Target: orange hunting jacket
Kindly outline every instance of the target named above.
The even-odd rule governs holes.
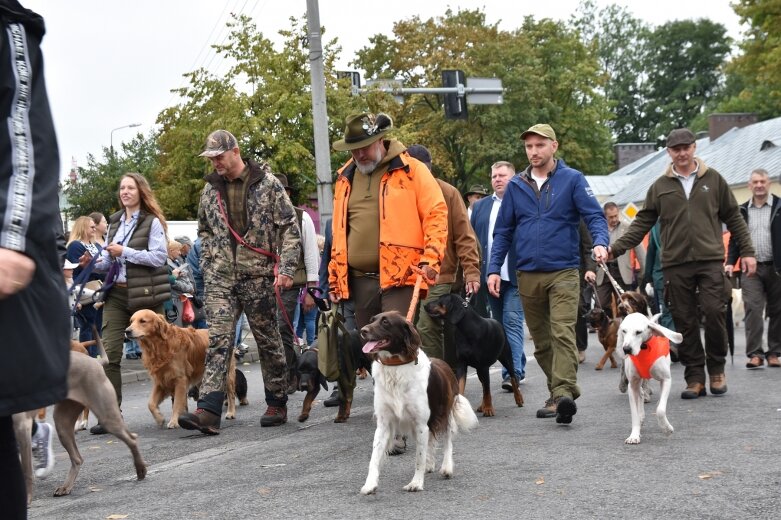
[[[408,155],[405,151],[393,158],[380,182],[380,252],[380,289],[384,289],[415,284],[416,275],[409,268],[424,263],[438,272],[446,250],[447,232],[447,209],[442,192],[435,179],[424,164]],[[347,217],[347,205],[356,168],[351,158],[339,171],[334,188],[334,204],[332,224],[333,238],[329,274],[330,291],[343,299],[348,299],[350,295],[348,284]]]

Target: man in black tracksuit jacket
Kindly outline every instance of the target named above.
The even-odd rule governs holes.
[[[58,191],[59,169],[58,149],[43,77],[43,63],[39,45],[45,31],[41,16],[23,8],[16,0],[0,0],[0,174],[0,326],[3,336],[0,348],[3,359],[0,368],[0,508],[3,518],[26,518],[26,493],[12,426],[11,414],[45,407],[66,397],[69,356],[69,316],[62,267],[62,260],[57,251],[57,233],[62,227],[59,217]]]

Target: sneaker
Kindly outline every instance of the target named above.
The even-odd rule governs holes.
[[[761,368],[764,364],[764,359],[756,355],[751,357],[749,361],[745,364],[747,369],[754,369]],[[770,359],[768,359],[768,365],[770,365]]]
[[[504,378],[500,387],[504,390],[508,392],[512,392],[512,386],[511,381],[509,376],[505,378]]]
[[[261,418],[260,423],[262,427],[273,426],[278,426],[286,422],[287,422],[287,407],[268,406],[267,410]]]
[[[547,400],[546,400],[543,408],[537,410],[536,415],[537,418],[551,418],[556,417],[557,414],[555,401],[553,397],[551,397]]]
[[[577,407],[574,400],[568,396],[561,396],[556,399],[556,422],[560,424],[570,424],[572,421],[572,417],[577,413]]]
[[[96,435],[100,435],[107,434],[108,432],[103,426],[103,425],[99,423],[90,428],[90,433]]]
[[[331,395],[326,399],[325,399],[323,403],[325,407],[335,407],[340,405],[339,392],[338,387],[335,387]]]
[[[696,399],[706,395],[705,384],[698,382],[687,383],[687,387],[681,394],[681,399]]]
[[[711,394],[716,395],[722,395],[727,392],[726,375],[723,373],[719,374],[710,374],[710,390]]]
[[[179,416],[178,421],[179,426],[188,430],[198,430],[202,433],[209,435],[219,435],[221,416],[210,411],[201,408],[197,408],[194,413],[187,413]]]
[[[778,356],[773,354],[768,354],[767,357],[767,362],[769,367],[772,367],[777,368],[781,367],[781,361],[780,361]]]
[[[37,423],[37,430],[35,435],[32,439],[32,443],[33,465],[34,473],[37,478],[44,478],[50,474],[54,467],[55,463],[54,455],[52,445],[52,430],[50,424],[43,422]]]

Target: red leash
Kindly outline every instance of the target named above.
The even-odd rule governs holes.
[[[224,208],[220,192],[217,190],[217,200],[221,215],[226,225],[238,243],[243,246],[255,252],[270,258],[274,259],[274,275],[276,280],[279,274],[279,263],[280,259],[278,255],[272,252],[252,246],[245,241],[232,227],[229,222]],[[294,338],[296,337],[295,330],[287,312],[281,297],[281,290],[276,283],[274,289],[277,303],[282,312],[283,318],[290,329]]]

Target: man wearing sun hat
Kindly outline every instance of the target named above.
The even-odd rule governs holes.
[[[386,137],[392,126],[391,118],[384,114],[361,113],[347,117],[344,138],[332,144],[335,151],[350,151],[351,157],[338,173],[334,189],[333,240],[331,259],[329,265],[329,296],[333,302],[350,299],[354,301],[358,329],[367,324],[371,316],[385,311],[396,310],[406,315],[412,296],[416,275],[412,268],[420,267],[425,274],[425,284],[435,283],[446,250],[447,232],[447,210],[443,195],[435,179],[424,164],[406,153],[406,147],[397,140]]]
[[[514,246],[516,257],[515,271],[527,325],[534,339],[535,357],[546,376],[549,395],[544,407],[537,411],[537,418],[556,418],[556,423],[569,424],[577,410],[575,403],[581,392],[577,382],[578,356],[575,333],[579,296],[580,239],[578,229],[582,217],[592,236],[596,261],[606,261],[609,236],[603,211],[582,173],[554,157],[558,147],[555,131],[549,124],[536,124],[520,135],[530,164],[526,170],[512,177],[506,186],[494,229],[494,239],[487,271],[489,293],[498,298],[502,282],[500,274],[505,255]]]
[[[685,367],[684,375],[687,385],[681,395],[681,399],[695,399],[705,395],[706,370],[712,395],[721,395],[727,392],[725,365],[727,351],[726,306],[731,296],[731,285],[723,272],[724,248],[722,236],[722,221],[726,224],[731,236],[740,246],[742,254],[741,266],[747,276],[753,276],[756,269],[755,252],[746,223],[742,217],[736,200],[724,178],[696,155],[696,137],[687,127],[670,131],[666,144],[671,161],[664,173],[648,189],[644,205],[624,235],[610,246],[611,257],[617,257],[641,242],[646,233],[659,221],[665,294],[677,331],[683,335],[683,343],[678,346],[679,361]],[[700,330],[700,319],[696,310],[699,304],[704,317],[705,343],[703,348]]]
[[[472,210],[474,203],[488,195],[486,188],[481,185],[477,184],[471,186],[469,190],[464,195],[467,205],[467,209],[468,217],[471,218]]]

